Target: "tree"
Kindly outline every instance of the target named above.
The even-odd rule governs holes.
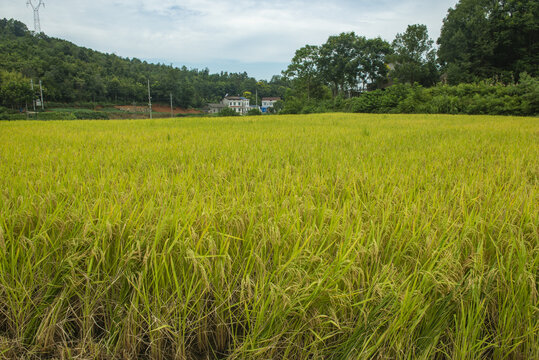
[[[278,114],[284,107],[284,102],[281,100],[277,101],[273,104],[273,107],[268,108],[268,112],[271,114]]]
[[[319,54],[318,67],[322,77],[332,88],[334,96],[360,88],[364,90],[368,88],[376,88],[387,79],[388,70],[386,64],[388,55],[392,53],[391,45],[380,38],[370,39],[361,36],[357,36],[353,31],[349,33],[342,33],[337,36],[331,36],[328,40],[320,49]]]
[[[342,33],[339,35],[329,37],[326,43],[322,45],[319,51],[319,58],[318,65],[322,78],[331,86],[334,97],[355,86],[358,77],[356,72],[357,68],[357,63],[353,61],[356,57],[356,44],[357,38],[354,32]]]
[[[481,79],[497,77],[502,77],[509,81],[516,80],[521,72],[527,72],[536,77],[539,71],[539,4],[536,0],[461,0],[454,8],[450,8],[442,26],[441,34],[437,42],[439,46],[438,55],[442,68],[447,74],[449,83],[454,84],[462,82],[470,82]]]
[[[391,72],[391,77],[399,82],[413,84],[417,82],[425,86],[429,86],[434,85],[437,81],[438,74],[436,64],[436,54],[433,46],[434,42],[429,38],[427,27],[424,25],[417,24],[408,26],[406,32],[397,34],[392,44],[394,53],[391,58],[395,68]]]
[[[0,104],[6,106],[13,108],[20,108],[26,105],[27,101],[32,99],[32,95],[33,95],[30,84],[30,79],[25,78],[22,74],[15,72],[0,71]]]
[[[359,76],[359,82],[362,86],[363,90],[368,89],[375,89],[380,87],[387,79],[388,72],[387,61],[387,56],[393,52],[390,44],[379,37],[374,39],[367,39],[363,37],[359,37],[356,41],[355,52],[356,50],[356,65],[358,68],[352,74]]]
[[[293,82],[293,90],[287,94],[287,98],[292,96],[300,101],[307,102],[312,98],[321,99],[326,99],[344,94],[351,95],[352,91],[371,89],[376,89],[386,82],[388,73],[387,62],[387,56],[392,53],[391,45],[380,38],[370,39],[356,35],[353,31],[329,37],[327,41],[319,47],[307,45],[296,51],[291,63],[283,74]],[[287,109],[291,103],[287,101]]]
[[[23,23],[19,21],[12,19],[8,19],[10,20],[3,18],[5,19],[0,19],[0,33],[7,34],[5,33],[12,34],[17,37],[21,37],[27,34],[29,31],[26,25]]]
[[[295,51],[295,55],[292,59],[291,63],[285,71],[283,71],[283,75],[294,82],[295,86],[304,89],[308,100],[312,97],[317,98],[320,92],[319,89],[321,85],[318,68],[319,54],[319,47],[311,45],[307,45]]]

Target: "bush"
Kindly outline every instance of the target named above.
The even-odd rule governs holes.
[[[47,101],[48,108],[69,108],[74,110],[81,109],[87,109],[92,110],[98,107],[104,108],[107,107],[113,108],[114,106],[118,105],[117,103],[104,101],[95,102],[85,101],[79,101],[71,102],[67,103],[63,102]]]
[[[0,120],[26,120],[26,114],[21,114],[19,113],[15,114],[11,114],[4,112],[2,113],[0,113]]]
[[[77,119],[73,113],[67,112],[41,112],[37,114],[37,120],[75,120]]]
[[[226,107],[220,111],[218,115],[223,117],[234,116],[239,116],[239,113],[234,110],[234,109]]]
[[[429,113],[429,105],[432,95],[428,92],[420,85],[416,85],[410,87],[408,94],[405,99],[400,102],[397,107],[399,113]]]
[[[95,120],[108,120],[109,118],[108,114],[101,112],[89,110],[78,110],[73,113],[76,118],[76,119]]]
[[[260,109],[256,108],[253,108],[248,111],[247,115],[251,116],[255,116],[262,115],[262,111],[261,113]]]
[[[412,85],[399,84],[386,88],[363,93],[357,97],[346,99],[339,97],[332,100],[308,100],[298,97],[291,97],[287,99],[282,113],[291,114],[323,113],[329,111],[341,111],[359,113],[416,113],[461,114],[516,115],[534,116],[539,114],[539,80],[524,73],[520,77],[520,83],[508,85],[483,81],[475,84],[460,84],[455,86],[439,85],[429,88],[424,88],[418,85]]]
[[[375,91],[363,93],[359,97],[351,98],[346,101],[347,107],[347,111],[358,113],[374,113],[379,107],[378,101],[382,96],[382,90],[375,90]]]
[[[294,97],[291,97],[287,99],[287,100],[284,104],[283,108],[281,111],[282,114],[301,114],[304,107],[304,104],[302,100],[298,98]]]
[[[89,110],[81,110],[73,112],[58,112],[54,111],[46,112],[40,112],[36,114],[28,114],[28,120],[80,120],[84,119],[87,120],[108,119],[108,115],[106,113],[93,111]],[[0,120],[27,120],[27,115],[23,113],[11,114],[4,112],[0,111]]]
[[[532,77],[526,73],[522,73],[520,77],[520,83],[515,87],[517,92],[520,96],[522,100],[520,106],[522,115],[534,115],[539,114],[539,79]]]
[[[275,102],[273,106],[268,109],[268,112],[271,113],[279,114],[282,110],[284,107],[284,101],[280,100],[276,102]]]

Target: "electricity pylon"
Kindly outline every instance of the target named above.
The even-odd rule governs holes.
[[[36,34],[42,33],[41,32],[40,22],[39,13],[39,9],[41,6],[45,7],[45,4],[43,0],[39,0],[38,4],[34,6],[33,0],[27,0],[27,6],[31,6],[34,12],[34,30]]]

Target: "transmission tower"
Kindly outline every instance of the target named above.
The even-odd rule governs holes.
[[[34,30],[36,34],[41,33],[40,21],[39,14],[39,9],[41,6],[45,7],[45,4],[43,0],[39,0],[38,4],[34,6],[34,1],[32,0],[27,0],[27,6],[31,6],[34,12]]]

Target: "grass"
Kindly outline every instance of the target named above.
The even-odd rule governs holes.
[[[441,116],[325,114],[321,115],[121,121],[16,122],[0,123],[0,357],[27,359],[226,359],[539,359],[538,271],[539,267],[539,122],[536,118]]]

